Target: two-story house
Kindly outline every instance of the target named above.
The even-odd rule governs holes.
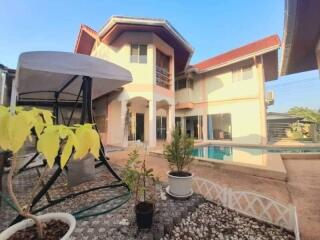
[[[174,79],[177,72],[183,72],[191,57],[193,50],[183,37],[165,20],[124,17],[111,17],[104,27],[98,33],[86,26],[82,25],[79,34],[75,52],[89,55],[101,58],[119,65],[127,69],[131,72],[133,79],[132,83],[128,84],[118,91],[95,101],[97,121],[105,143],[109,144],[126,146],[129,141],[141,141],[148,142],[149,146],[155,146],[157,140],[170,139],[170,133],[174,127],[175,121],[175,106]]]
[[[95,100],[94,105],[96,119],[104,144],[127,146],[129,141],[144,141],[151,147],[155,146],[158,141],[170,140],[170,134],[175,125],[179,125],[189,136],[202,140],[225,140],[243,143],[265,144],[266,138],[266,109],[264,95],[264,81],[277,79],[277,53],[280,43],[277,36],[272,36],[194,65],[189,65],[193,50],[189,43],[178,33],[168,21],[160,19],[155,19],[124,17],[112,17],[98,33],[85,25],[81,26],[74,52],[101,58],[119,65],[127,69],[132,73],[133,81],[117,91]]]

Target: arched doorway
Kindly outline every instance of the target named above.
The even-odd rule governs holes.
[[[148,137],[148,100],[142,97],[135,97],[127,101],[127,109],[126,120],[125,122],[127,131],[128,141],[134,142],[138,141],[139,142],[143,142],[147,141]]]

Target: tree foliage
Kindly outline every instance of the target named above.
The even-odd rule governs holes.
[[[100,140],[99,135],[93,128],[91,124],[76,125],[71,127],[63,125],[53,125],[52,114],[50,111],[34,108],[28,110],[18,107],[16,108],[14,113],[11,113],[9,108],[0,105],[0,149],[11,151],[15,154],[22,148],[27,139],[31,137],[32,129],[35,131],[37,139],[37,150],[44,155],[50,168],[52,168],[60,150],[62,150],[62,154],[60,160],[60,165],[62,169],[67,162],[74,150],[73,159],[82,159],[86,154],[91,153],[95,158],[99,157]]]
[[[175,128],[175,129],[172,133],[172,137],[173,139],[171,143],[166,145],[164,151],[164,155],[165,157],[168,161],[171,167],[175,167],[178,172],[182,172],[193,160],[192,153],[194,145],[194,139],[190,138],[185,134],[181,132],[179,128]]]
[[[320,112],[306,107],[294,107],[290,109],[289,109],[288,113],[295,116],[304,118],[304,120],[312,121],[318,124],[320,124]]]
[[[16,154],[23,146],[27,139],[31,139],[32,133],[35,132],[37,143],[37,150],[43,155],[47,162],[49,167],[52,168],[57,158],[58,154],[62,151],[60,159],[60,167],[63,168],[72,154],[74,159],[82,159],[86,154],[90,153],[97,159],[99,155],[100,141],[98,133],[93,129],[92,124],[76,125],[72,127],[61,125],[53,125],[52,114],[50,111],[34,108],[27,110],[20,107],[16,107],[12,109],[0,105],[0,149],[13,152],[13,157],[11,163],[11,168],[7,178],[8,192],[18,211],[21,216],[34,220],[37,227],[38,238],[43,239],[43,228],[42,224],[36,216],[30,213],[30,208],[26,209],[22,208],[13,190],[13,179],[16,172],[17,159]],[[42,174],[38,181],[41,182],[43,176]],[[27,205],[31,207],[31,202]],[[34,185],[39,187],[39,184]]]
[[[147,191],[152,187],[154,191],[155,184],[160,181],[154,174],[152,168],[146,168],[146,153],[143,161],[140,160],[140,156],[137,149],[135,149],[129,153],[129,157],[127,162],[122,172],[122,181],[129,187],[130,191],[134,193],[136,201],[142,198],[142,201],[146,201],[147,195]],[[155,194],[149,194],[153,199]]]

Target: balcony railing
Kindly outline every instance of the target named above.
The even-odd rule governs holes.
[[[165,88],[170,88],[171,81],[170,80],[170,73],[165,69],[157,66],[156,69],[156,84]]]

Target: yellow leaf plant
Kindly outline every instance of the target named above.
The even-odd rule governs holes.
[[[31,214],[28,209],[23,209],[20,205],[14,193],[12,183],[15,172],[16,164],[16,159],[15,155],[23,146],[26,140],[31,137],[33,129],[37,138],[37,151],[43,155],[47,162],[49,169],[53,167],[59,153],[61,150],[60,162],[59,166],[63,169],[73,153],[73,159],[80,159],[90,153],[97,159],[99,157],[100,141],[99,135],[91,124],[76,125],[71,127],[63,125],[54,125],[52,119],[52,114],[50,111],[36,108],[26,110],[20,107],[16,107],[14,112],[10,112],[9,108],[0,105],[0,149],[13,152],[13,157],[7,183],[8,185],[8,191],[20,214],[25,217],[33,219],[37,227],[39,239],[43,238],[43,233],[42,226],[37,217]]]

